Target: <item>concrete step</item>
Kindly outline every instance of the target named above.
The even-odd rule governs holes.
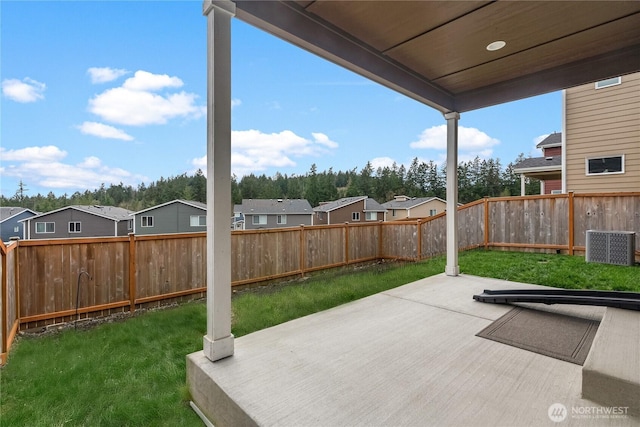
[[[629,415],[640,415],[640,311],[627,310],[608,307],[595,337],[589,354],[582,369],[582,397],[606,407],[627,407]]]

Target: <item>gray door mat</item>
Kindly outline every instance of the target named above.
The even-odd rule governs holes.
[[[475,335],[488,339],[579,365],[583,365],[588,354],[599,325],[598,321],[544,311],[540,311],[517,306]]]

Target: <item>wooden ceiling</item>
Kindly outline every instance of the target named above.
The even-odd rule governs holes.
[[[342,66],[444,112],[453,111],[462,112],[511,101],[624,74],[640,71],[640,1],[355,1],[320,0],[316,1],[248,1],[236,1],[236,17]],[[506,47],[496,51],[486,50],[487,44],[498,40],[506,41]]]

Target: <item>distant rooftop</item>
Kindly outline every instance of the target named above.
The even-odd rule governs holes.
[[[309,202],[305,199],[243,199],[241,205],[236,205],[233,210],[237,213],[241,212],[246,215],[255,214],[312,214],[313,210]]]
[[[546,138],[536,145],[536,148],[544,148],[556,146],[560,146],[562,142],[562,133],[560,132],[554,132],[546,137]]]

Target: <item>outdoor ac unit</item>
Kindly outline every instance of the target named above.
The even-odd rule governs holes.
[[[635,262],[634,252],[635,250],[635,232],[625,231],[607,231],[587,230],[586,235],[586,262],[593,262],[632,266]]]

